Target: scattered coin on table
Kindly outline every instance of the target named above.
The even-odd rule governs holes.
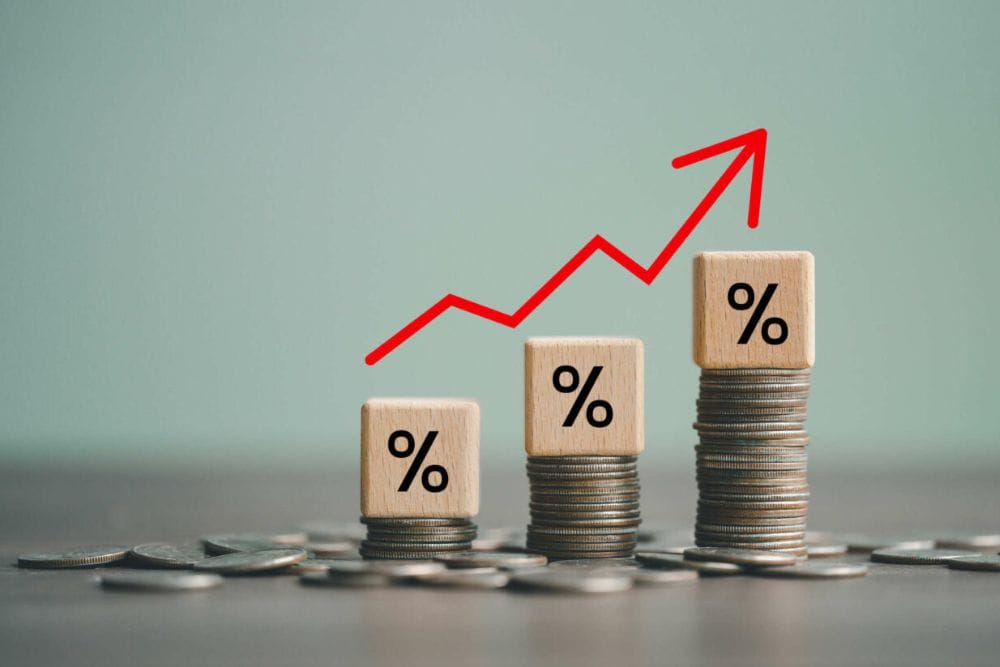
[[[206,558],[205,550],[200,543],[184,543],[176,544],[160,542],[139,545],[131,549],[130,554],[131,558],[146,565],[164,568],[183,569],[190,569],[197,563]]]
[[[95,546],[91,547],[82,547],[54,553],[37,553],[18,556],[18,567],[41,569],[58,569],[95,567],[123,560],[129,554],[129,548],[120,546]]]
[[[710,547],[693,547],[684,551],[684,559],[692,561],[704,561],[728,563],[738,565],[760,567],[766,567],[786,565],[793,565],[799,561],[792,553],[784,553],[753,549]]]
[[[736,564],[721,562],[686,560],[682,555],[660,552],[636,552],[635,557],[636,561],[646,567],[659,569],[674,570],[692,570],[704,576],[725,576],[738,575],[744,573],[744,568]]]
[[[948,568],[958,570],[982,571],[987,572],[1000,572],[1000,555],[992,554],[978,554],[952,559],[947,561]]]
[[[951,560],[976,555],[975,552],[966,550],[944,549],[881,549],[873,551],[870,558],[874,562],[896,564],[925,565],[937,565],[946,564]]]
[[[200,541],[207,552],[214,555],[271,550],[282,548],[280,544],[270,541],[265,534],[219,534],[202,537]]]
[[[849,553],[862,553],[869,554],[874,551],[880,549],[932,549],[935,545],[934,541],[929,539],[906,537],[895,537],[855,535],[838,536],[837,540],[847,543]]]
[[[663,586],[674,585],[696,581],[700,578],[697,570],[679,569],[673,570],[648,568],[644,568],[629,569],[628,574],[633,580],[635,584],[643,586]]]
[[[176,592],[202,590],[218,587],[223,584],[223,578],[216,574],[200,573],[149,571],[134,570],[111,572],[100,575],[97,579],[100,586],[106,589],[157,592]]]
[[[250,574],[281,569],[306,560],[307,554],[302,548],[287,548],[248,552],[238,552],[207,558],[199,562],[194,566],[194,570],[226,574]]]
[[[592,572],[576,572],[569,570],[553,570],[548,568],[512,574],[509,587],[513,589],[533,591],[547,591],[565,593],[609,593],[625,591],[632,587],[634,582],[630,576],[606,571]]]
[[[438,555],[434,559],[450,568],[466,568],[493,567],[504,570],[514,570],[544,566],[549,561],[545,556],[536,554],[524,554],[501,552],[471,552]]]
[[[846,555],[848,552],[848,548],[847,544],[819,542],[821,543],[811,543],[807,541],[806,546],[808,558],[826,558]]]
[[[511,574],[492,568],[485,567],[481,568],[451,569],[438,573],[417,578],[417,582],[423,585],[448,588],[474,589],[483,590],[504,588],[509,582]]]
[[[370,573],[383,575],[398,578],[427,576],[444,572],[446,568],[444,564],[431,560],[368,560],[356,559],[354,560],[339,560],[331,561],[327,567],[327,572],[332,576]]]
[[[751,570],[750,574],[757,576],[781,578],[806,579],[838,579],[862,577],[868,573],[868,566],[864,564],[850,563],[839,564],[825,563],[814,563],[806,562],[798,565],[760,568]]]
[[[550,569],[573,569],[584,570],[607,569],[631,569],[639,567],[639,563],[633,558],[597,558],[593,559],[571,559],[556,561],[550,564]]]
[[[939,537],[934,540],[936,548],[957,549],[963,549],[973,551],[978,550],[995,549],[1000,548],[1000,534],[981,534],[977,535],[969,534],[959,534]]]
[[[332,577],[328,572],[304,572],[299,575],[299,583],[309,586],[348,588],[380,587],[387,586],[393,583],[393,578],[387,575],[371,572],[342,573]]]

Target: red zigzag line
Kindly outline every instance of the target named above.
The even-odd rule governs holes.
[[[738,148],[743,148],[649,266],[645,268],[598,233],[575,254],[513,313],[506,313],[452,293],[446,295],[376,348],[365,357],[366,364],[374,365],[415,334],[449,309],[457,309],[510,328],[515,328],[525,319],[579,268],[598,252],[602,252],[647,285],[652,283],[746,163],[753,157],[748,220],[748,226],[754,228],[758,225],[767,131],[761,128],[675,158],[671,164],[678,169]]]

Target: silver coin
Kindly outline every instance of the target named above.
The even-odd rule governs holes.
[[[376,573],[358,573],[333,577],[323,572],[304,572],[299,575],[300,584],[310,586],[343,588],[376,587],[388,586],[393,583],[393,578],[387,575]]]
[[[343,542],[318,543],[320,542],[306,542],[300,546],[304,549],[313,557],[320,558],[327,558],[340,555],[352,555],[357,553],[357,544],[353,542],[341,541]]]
[[[100,586],[106,589],[160,592],[172,592],[202,590],[218,587],[223,583],[222,577],[216,574],[149,571],[134,570],[102,574],[97,579]]]
[[[451,568],[466,568],[493,567],[504,570],[514,570],[544,566],[547,562],[547,558],[543,555],[496,552],[471,552],[445,554],[435,557],[436,561],[440,562]]]
[[[984,554],[979,554],[948,560],[947,565],[950,569],[1000,572],[1000,555],[992,554],[988,555]]]
[[[133,547],[130,552],[130,556],[134,559],[148,565],[164,568],[189,569],[206,557],[203,547],[198,543],[181,543],[177,544],[165,543],[149,543]]]
[[[211,554],[248,553],[258,551],[273,550],[282,546],[269,540],[265,534],[219,534],[202,537],[200,540],[206,551]]]
[[[945,564],[952,559],[970,557],[976,553],[965,550],[941,549],[879,549],[872,552],[870,557],[873,562],[918,565],[936,565]]]
[[[432,575],[425,576],[418,579],[420,584],[446,588],[453,588],[485,590],[504,588],[509,582],[511,574],[492,568],[484,568],[454,569]]]
[[[478,535],[472,542],[472,550],[479,551],[490,551],[498,549],[514,540],[517,532],[515,528],[494,528],[490,529],[480,530]]]
[[[95,567],[122,560],[129,554],[129,548],[121,546],[94,546],[70,549],[62,552],[25,554],[18,557],[18,566],[23,568],[46,569],[57,569]]]
[[[693,570],[705,576],[716,576],[739,575],[745,571],[743,567],[730,563],[706,561],[693,561],[685,560],[682,555],[659,551],[644,551],[635,553],[635,559],[645,567],[670,570]]]
[[[808,540],[809,535],[807,532],[806,537],[806,544],[807,554],[809,558],[820,558],[841,556],[848,554],[848,548],[846,544],[830,543],[823,542],[817,543],[810,543]]]
[[[246,574],[277,570],[287,567],[306,560],[308,554],[301,548],[287,548],[250,552],[239,552],[221,555],[205,559],[195,565],[194,569],[199,571],[216,572],[222,574]]]
[[[879,549],[934,549],[934,540],[900,537],[856,536],[838,536],[838,541],[847,542],[849,553],[870,553]]]
[[[762,567],[785,565],[792,565],[797,562],[793,555],[762,550],[733,548],[703,547],[694,547],[684,551],[685,560],[721,562],[747,566]]]
[[[430,560],[337,560],[328,564],[326,571],[331,577],[370,573],[383,575],[396,578],[425,576],[442,573],[446,568],[444,564]]]
[[[557,467],[562,465],[581,464],[605,464],[628,463],[634,463],[638,460],[636,456],[616,455],[571,455],[567,456],[553,456],[549,457],[529,456],[527,460],[529,464],[550,465]]]
[[[308,541],[319,542],[329,542],[350,541],[357,542],[365,537],[365,526],[356,522],[341,522],[321,520],[303,522],[300,527],[307,535]]]
[[[693,582],[699,579],[699,574],[696,570],[682,569],[669,570],[665,569],[640,568],[628,572],[636,584],[642,586],[663,586],[674,585]]]
[[[1000,534],[983,534],[971,535],[953,535],[935,538],[935,548],[964,549],[970,550],[991,549],[1000,548]]]
[[[609,593],[625,591],[631,588],[634,582],[631,577],[607,571],[587,572],[577,572],[569,570],[560,570],[543,569],[514,574],[510,580],[509,587],[522,590],[537,590],[567,593]]]
[[[590,558],[588,559],[569,559],[557,561],[552,563],[548,568],[559,570],[565,569],[582,570],[609,569],[634,569],[639,567],[639,563],[631,558]]]
[[[868,565],[851,563],[839,564],[815,563],[805,562],[805,563],[789,566],[771,567],[755,569],[750,573],[756,576],[805,579],[840,579],[866,576],[868,569]]]
[[[291,570],[296,573],[313,572],[320,572],[327,573],[331,565],[344,559],[334,558],[327,558],[325,559],[308,559],[292,566]]]

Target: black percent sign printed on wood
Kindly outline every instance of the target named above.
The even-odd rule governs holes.
[[[414,479],[420,470],[439,432],[433,429],[427,435],[422,443],[397,490],[401,492],[408,492]],[[413,456],[416,449],[416,444],[413,434],[406,430],[396,430],[388,437],[388,450],[394,457],[404,459]],[[449,479],[447,471],[443,466],[436,464],[424,466],[421,476],[421,485],[427,492],[438,493],[447,488]],[[432,480],[432,473],[437,473],[439,479],[436,484]],[[406,445],[400,449],[397,445],[398,440],[403,440]]]
[[[591,392],[604,366],[594,366],[586,378],[563,423],[563,427],[572,427],[582,408],[586,403],[586,420],[592,426],[598,428],[605,428],[613,421],[613,408],[607,400],[594,400],[587,403]],[[555,369],[552,380],[554,388],[561,393],[574,393],[580,386],[580,376],[578,370],[570,365],[562,365]],[[598,407],[604,411],[604,416],[598,419],[597,412]],[[569,382],[565,384],[561,381],[564,375],[569,377]]]
[[[778,283],[769,283],[751,315],[737,342],[742,345],[748,344],[778,287]],[[771,345],[779,345],[785,342],[788,336],[788,323],[780,317],[769,317],[762,322],[760,332],[763,341]],[[728,303],[735,310],[747,310],[753,307],[756,299],[754,289],[749,284],[740,282],[732,285],[729,289],[727,297]],[[771,327],[777,327],[779,333],[775,336],[770,335]],[[742,292],[746,297],[742,300],[738,299]]]

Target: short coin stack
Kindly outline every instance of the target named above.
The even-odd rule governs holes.
[[[543,554],[552,559],[567,558],[610,558],[631,556],[635,548],[637,529],[640,523],[640,489],[637,471],[637,456],[622,456],[579,455],[575,456],[528,457],[527,467],[530,489],[530,523],[527,530],[527,547],[529,551]]]
[[[442,554],[469,551],[477,533],[477,526],[469,518],[382,518],[362,517],[361,522],[367,525],[367,538],[361,542],[359,552],[362,557],[368,559],[428,559]]]
[[[806,369],[702,369],[697,421],[694,425],[701,443],[696,446],[699,496],[696,523],[695,539],[698,546],[761,549],[806,556],[805,535],[809,493],[806,470],[808,436],[805,429],[807,399],[810,385],[810,371]]]

